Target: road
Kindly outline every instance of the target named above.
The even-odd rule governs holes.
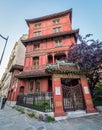
[[[10,107],[6,106],[5,107],[3,110],[0,110],[0,130],[102,130],[102,114],[95,115],[84,117],[77,118],[73,119],[69,119],[58,121],[51,122],[49,123],[50,122],[45,122],[37,120],[38,119],[28,117],[28,115],[24,114],[22,114],[16,110]]]

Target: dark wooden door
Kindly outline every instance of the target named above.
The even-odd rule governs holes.
[[[63,101],[64,111],[73,111],[81,109],[81,110],[85,109],[84,103],[83,96],[81,89],[81,86],[80,85],[72,86],[68,86],[62,85],[63,95]]]

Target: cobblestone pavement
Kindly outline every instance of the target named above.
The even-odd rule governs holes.
[[[102,130],[102,114],[95,115],[84,117],[72,119],[68,119],[60,121],[56,121],[48,123],[49,122],[43,122],[33,118],[29,118],[26,114],[22,114],[14,109],[13,109],[9,107],[5,106],[6,107],[2,110],[0,110],[0,130]]]

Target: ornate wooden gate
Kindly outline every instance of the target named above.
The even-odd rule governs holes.
[[[62,85],[63,95],[63,101],[64,111],[72,111],[75,110],[73,111],[81,109],[85,109],[84,103],[83,96],[81,89],[81,87],[79,84],[75,86],[68,86]]]

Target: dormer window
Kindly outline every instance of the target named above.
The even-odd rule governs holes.
[[[53,24],[58,24],[60,21],[60,19],[55,19],[54,21],[53,19]]]
[[[56,40],[55,41],[55,46],[62,46],[62,40],[60,39]]]
[[[61,27],[58,27],[53,29],[54,31],[54,33],[61,32]]]
[[[41,35],[41,31],[37,31],[39,32],[34,32],[34,37],[36,37]]]
[[[40,28],[41,27],[41,23],[37,23],[35,24],[34,25],[35,28]]]

